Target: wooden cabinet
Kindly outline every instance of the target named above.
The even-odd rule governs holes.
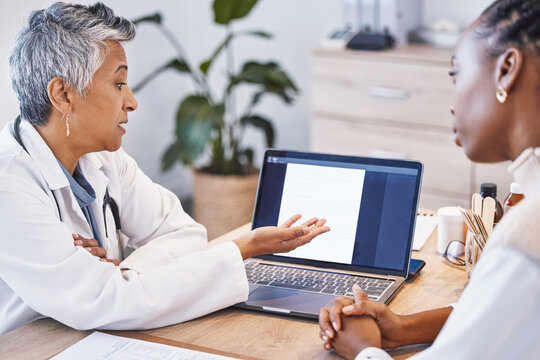
[[[435,209],[442,206],[453,205],[469,206],[471,193],[479,190],[481,182],[492,181],[499,185],[499,197],[501,201],[508,191],[511,178],[505,169],[509,164],[479,165],[471,163],[460,148],[454,144],[452,129],[452,117],[448,109],[453,101],[453,86],[448,75],[452,51],[421,46],[408,46],[401,48],[380,52],[337,50],[315,50],[313,54],[313,84],[311,135],[311,150],[320,152],[417,160],[424,164],[424,175],[421,195],[420,206]]]

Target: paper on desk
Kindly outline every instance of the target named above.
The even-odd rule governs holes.
[[[419,251],[433,232],[437,224],[437,215],[417,215],[416,224],[413,242],[413,250]]]
[[[53,360],[69,360],[73,359],[84,360],[154,360],[208,360],[212,359],[221,360],[234,359],[229,357],[206,353],[193,350],[140,340],[111,335],[100,332],[95,332],[78,342],[51,359]]]

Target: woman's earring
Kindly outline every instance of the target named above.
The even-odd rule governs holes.
[[[500,85],[497,89],[496,93],[496,97],[499,102],[499,103],[504,104],[508,96],[508,94],[506,90],[501,86]]]
[[[69,120],[69,113],[65,113],[67,114],[64,114],[62,118],[65,118],[66,124],[66,135],[68,136],[70,135]]]

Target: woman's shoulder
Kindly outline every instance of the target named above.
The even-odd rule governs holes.
[[[11,123],[6,124],[0,132],[0,166],[5,166],[13,161],[15,157],[20,156],[24,150],[22,148],[17,142],[13,136],[12,127],[12,121]],[[2,170],[0,167],[0,171]]]
[[[15,146],[6,145],[5,139],[0,132],[0,190],[0,204],[12,205],[15,200],[24,198],[37,200],[43,203],[48,203],[48,199],[47,192],[49,187],[43,176],[36,170],[32,160],[24,150],[19,149]]]
[[[522,251],[540,261],[540,240],[537,238],[540,233],[540,190],[529,195],[516,206],[509,211],[498,224],[488,242],[488,246],[486,250],[502,246],[510,247]]]
[[[0,178],[13,180],[22,179],[36,179],[38,178],[32,169],[32,161],[29,156],[15,139],[12,133],[10,126],[13,123],[8,123],[0,132]]]

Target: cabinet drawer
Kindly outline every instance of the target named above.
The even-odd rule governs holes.
[[[432,62],[426,63],[417,63],[394,61],[385,58],[377,59],[372,57],[360,58],[342,58],[315,56],[313,70],[314,77],[312,105],[313,111],[340,115],[354,119],[369,118],[447,128],[451,128],[452,120],[449,110],[453,100],[453,86],[448,75],[449,66]]]
[[[455,204],[462,204],[469,196],[471,188],[471,179],[472,165],[461,149],[454,144],[453,135],[449,132],[448,134],[412,129],[402,129],[366,123],[335,120],[317,116],[312,123],[311,149],[318,152],[345,154],[370,157],[390,154],[390,157],[417,160],[424,164],[424,171],[422,192],[429,194],[439,194],[440,198],[456,199]]]

